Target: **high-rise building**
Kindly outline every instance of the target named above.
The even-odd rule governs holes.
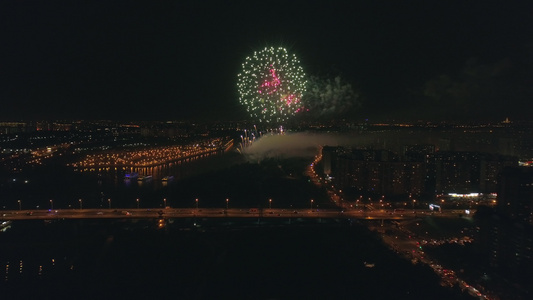
[[[460,193],[479,192],[479,188],[480,174],[479,170],[480,166],[480,159],[478,153],[468,152],[459,152],[444,151],[435,153],[436,183],[436,189],[437,193],[449,193],[451,192]]]
[[[507,167],[499,174],[499,187],[497,208],[500,213],[520,223],[533,225],[533,168],[529,167]]]
[[[509,167],[518,166],[518,161],[516,157],[512,157],[500,155],[492,154],[483,154],[480,163],[480,192],[488,194],[489,193],[496,193],[498,190],[498,176],[504,168]]]
[[[399,157],[392,152],[387,150],[354,149],[350,151],[337,149],[336,154],[337,159],[335,163],[336,167],[331,173],[339,187],[346,190],[353,189],[369,195],[409,195],[407,194],[419,195],[424,189],[425,164],[423,162],[409,161],[401,161]]]
[[[341,147],[326,146],[323,146],[322,149],[323,174],[331,176],[332,175],[336,168],[336,164],[338,153],[341,149]]]
[[[435,189],[437,193],[480,193],[492,193],[497,191],[497,174],[504,168],[508,166],[517,166],[518,162],[517,158],[493,154],[489,154],[476,152],[468,152],[444,151],[435,153]]]
[[[503,275],[509,279],[525,285],[530,285],[533,277],[533,221],[532,217],[533,193],[533,168],[527,167],[507,167],[498,175],[499,188],[496,211],[481,207],[476,214],[479,228],[479,235],[477,243],[479,252],[483,254],[491,269]]]
[[[35,126],[29,123],[25,122],[0,122],[0,134],[13,134],[26,133],[35,131]]]

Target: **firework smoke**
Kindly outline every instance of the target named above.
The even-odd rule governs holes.
[[[311,76],[308,81],[308,87],[303,99],[304,102],[307,109],[306,114],[318,118],[337,116],[342,115],[354,108],[356,108],[360,105],[358,100],[359,96],[353,89],[349,83],[344,82],[340,76],[338,76],[333,79],[321,79],[315,76]]]
[[[333,146],[352,145],[355,137],[342,136],[340,135],[326,134],[295,133],[288,133],[281,135],[264,135],[251,145],[242,151],[249,161],[256,162],[268,158],[308,157],[312,157],[319,153],[319,148],[325,145]]]

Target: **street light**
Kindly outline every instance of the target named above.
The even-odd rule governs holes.
[[[80,211],[82,208],[82,200],[80,197],[79,201]]]
[[[197,197],[195,200],[196,204],[196,209],[198,210],[199,201]]]
[[[139,202],[139,198],[136,199],[137,205],[138,210],[139,208],[139,204],[140,206]]]
[[[19,210],[21,210],[21,200],[18,200]]]
[[[112,199],[108,198],[108,204],[110,210],[111,208],[111,200]]]
[[[272,200],[273,199],[269,199],[269,209],[273,208],[271,207],[272,201]]]
[[[226,198],[226,210],[228,210],[229,200],[230,199]]]
[[[415,206],[416,201],[414,198],[412,202],[413,204],[413,211]]]
[[[167,202],[166,204],[167,199],[165,198],[163,199],[164,203],[164,208],[168,207],[167,206]]]
[[[53,200],[52,199],[48,201],[50,201],[51,210],[53,210]]]
[[[314,200],[312,199],[311,198],[310,203],[311,211],[313,208],[313,204]]]

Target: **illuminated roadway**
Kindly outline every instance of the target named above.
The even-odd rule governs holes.
[[[430,215],[444,217],[457,217],[458,213],[453,211],[446,211],[433,213],[426,209],[412,209],[394,213],[390,210],[375,210],[371,211],[351,210],[346,210],[342,212],[338,209],[322,209],[318,210],[304,209],[265,209],[235,208],[226,210],[219,208],[205,208],[201,209],[185,208],[167,208],[163,209],[153,208],[124,208],[120,209],[68,209],[46,210],[6,210],[0,211],[2,220],[25,220],[40,219],[44,220],[63,219],[103,219],[148,218],[188,218],[192,217],[209,218],[231,217],[234,218],[255,218],[259,217],[268,218],[346,218],[369,219],[394,219],[398,220],[409,219]]]

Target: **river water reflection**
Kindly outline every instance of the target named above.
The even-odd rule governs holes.
[[[159,207],[163,205],[163,199],[169,199],[176,198],[179,191],[174,191],[173,186],[183,180],[211,172],[222,170],[244,162],[245,158],[237,152],[231,150],[224,152],[220,152],[199,157],[155,166],[139,168],[106,168],[91,170],[77,170],[66,166],[65,162],[58,162],[19,173],[5,179],[5,184],[0,185],[0,193],[4,196],[0,201],[1,208],[12,209],[19,209],[19,199],[22,209],[44,209],[53,208],[62,208],[135,207],[139,198],[139,207]],[[148,180],[124,179],[125,173],[135,172],[142,176],[153,176]],[[167,181],[161,180],[168,175],[174,178]]]

